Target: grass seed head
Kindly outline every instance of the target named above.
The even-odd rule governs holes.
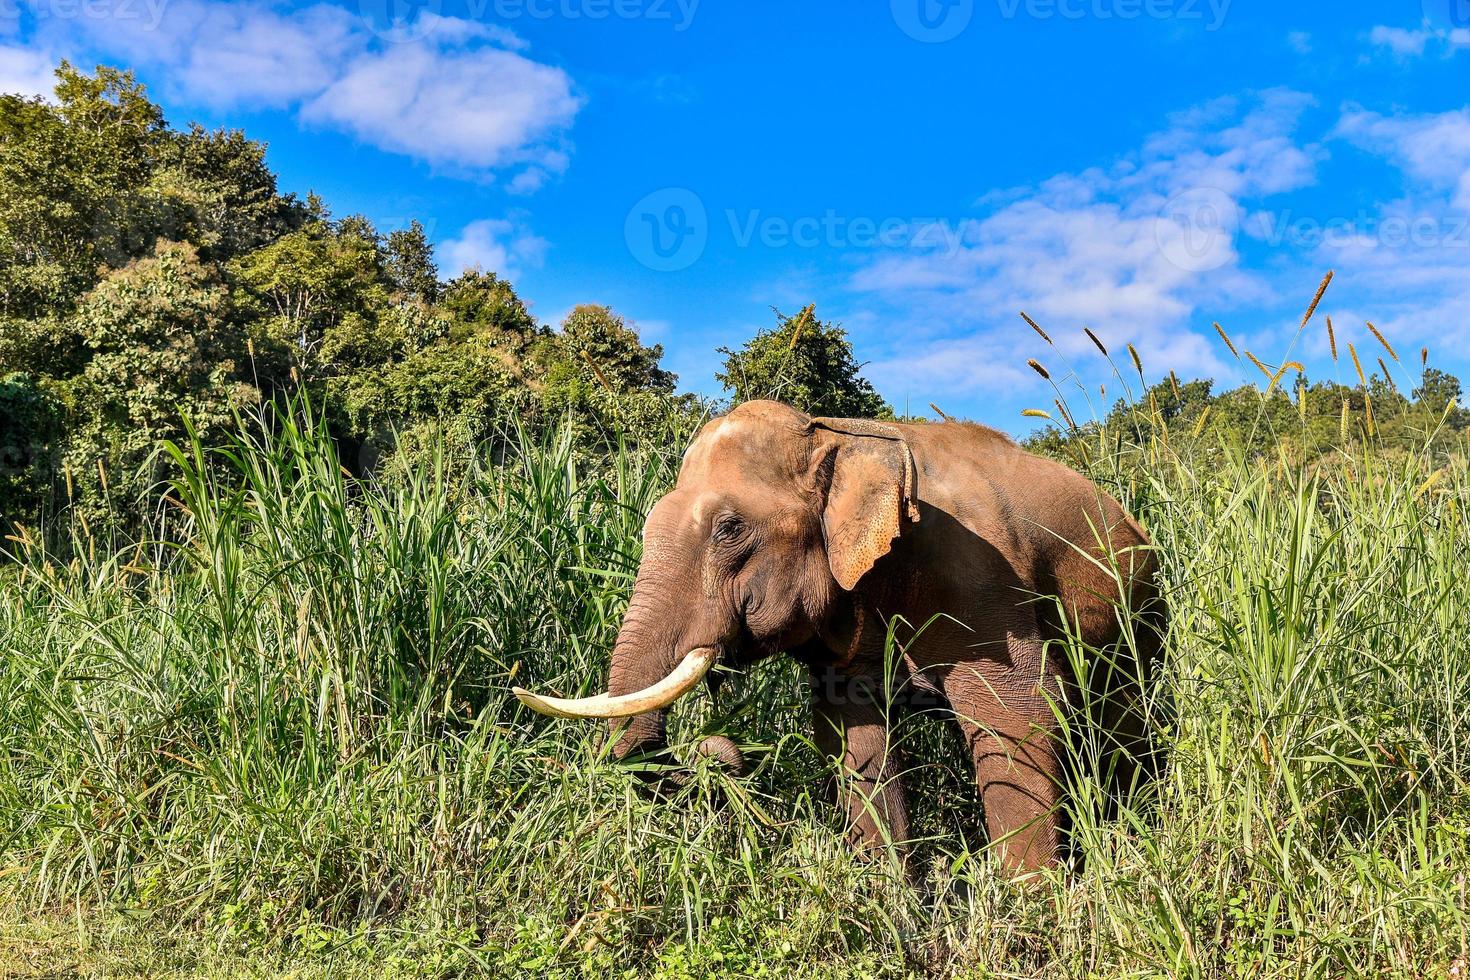
[[[1232,342],[1220,324],[1216,321],[1213,325],[1219,335],[1234,356],[1238,359],[1240,355]]]

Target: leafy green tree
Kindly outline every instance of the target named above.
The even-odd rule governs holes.
[[[623,318],[605,305],[583,304],[577,306],[563,319],[558,344],[586,380],[609,385],[613,390],[673,393],[676,375],[661,368],[662,346],[645,347]]]
[[[379,343],[377,361],[339,374],[328,385],[330,400],[340,411],[342,435],[358,444],[383,448],[440,422],[466,442],[481,437],[513,413],[522,413],[534,399],[532,388],[540,379],[540,367],[533,356],[535,343],[544,336],[510,283],[492,274],[472,269],[439,289],[441,302],[431,305],[398,291],[400,301],[379,316],[398,324],[393,343]],[[388,273],[396,290],[403,281],[394,271],[393,247],[390,235]]]
[[[101,517],[112,511],[112,500],[128,506],[163,474],[153,452],[158,440],[182,437],[184,416],[207,438],[231,424],[233,410],[258,399],[258,391],[237,379],[236,364],[241,354],[238,333],[231,328],[228,291],[213,268],[199,262],[196,250],[188,244],[160,242],[153,257],[137,261],[111,274],[80,300],[72,325],[92,355],[83,373],[64,386],[74,429],[65,458],[82,504]]]
[[[677,376],[661,368],[662,346],[645,346],[625,319],[604,305],[584,304],[575,307],[564,319],[559,332],[539,338],[534,354],[540,378],[531,385],[537,390],[544,415],[549,419],[571,416],[587,445],[607,445],[621,438],[634,443],[646,433],[658,433],[669,415],[697,411],[693,398],[672,398]]]
[[[415,219],[407,229],[395,230],[388,235],[386,242],[388,277],[397,291],[409,299],[423,303],[437,303],[441,288],[437,266],[434,261],[432,244],[428,241],[423,225]]]
[[[50,488],[59,469],[57,457],[60,451],[63,432],[62,407],[50,392],[40,385],[33,376],[18,372],[0,376],[0,527],[8,531],[11,522],[25,519],[39,512],[48,501]]]
[[[1414,401],[1433,417],[1441,417],[1450,409],[1450,426],[1463,427],[1470,422],[1467,418],[1468,413],[1460,406],[1462,388],[1460,380],[1454,376],[1440,370],[1425,366],[1419,386],[1413,392]]]
[[[777,326],[772,330],[760,332],[736,351],[720,347],[719,352],[725,355],[724,370],[715,375],[736,403],[763,398],[779,399],[813,415],[892,418],[892,411],[862,375],[850,342],[841,326],[816,320],[813,307],[808,307],[795,317],[789,317],[776,310]]]
[[[172,133],[160,153],[161,159],[146,192],[156,194],[164,211],[161,233],[172,240],[194,243],[203,261],[223,263],[266,244],[299,227],[307,220],[306,208],[292,196],[278,193],[276,177],[265,163],[265,147],[236,130],[209,131],[195,124],[183,133]]]
[[[518,341],[528,341],[538,332],[535,320],[508,280],[502,279],[495,274],[475,268],[467,270],[446,285],[442,294],[442,308],[452,323],[454,332],[459,336],[474,333],[503,340],[512,339],[501,335],[511,335]]]
[[[151,230],[158,222],[154,202],[139,194],[157,163],[167,138],[162,113],[146,96],[131,74],[106,67],[89,76],[63,62],[57,72],[56,102],[0,95],[0,314],[30,318],[64,309],[96,281],[98,267],[120,265],[152,245]]]
[[[385,354],[401,350],[405,325],[402,317],[389,317],[390,289],[376,232],[362,219],[348,218],[340,225],[318,219],[230,263],[230,273],[252,298],[259,325],[254,332],[257,339],[291,367],[313,380],[333,376],[385,359]]]

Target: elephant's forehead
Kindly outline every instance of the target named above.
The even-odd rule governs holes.
[[[693,477],[722,475],[728,478],[738,473],[755,477],[774,474],[780,460],[786,456],[770,426],[757,419],[726,417],[709,423],[686,452],[683,462],[683,475]]]

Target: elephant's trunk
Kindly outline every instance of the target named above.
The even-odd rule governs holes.
[[[720,651],[714,646],[702,646],[682,651],[682,624],[686,616],[677,610],[661,609],[657,596],[675,594],[655,586],[641,574],[614,647],[607,693],[584,698],[566,699],[540,696],[516,687],[513,692],[521,701],[538,712],[560,717],[608,719],[612,736],[616,738],[614,754],[619,760],[635,752],[654,753],[666,747],[665,711],[676,700],[695,687],[714,665]],[[704,739],[696,749],[699,754],[717,759],[733,771],[742,772],[745,764],[737,747],[722,735]]]
[[[609,695],[626,697],[656,687],[676,671],[680,630],[673,625],[683,620],[677,609],[665,608],[674,593],[648,573],[653,570],[646,566],[640,572],[612,654],[608,684]],[[625,724],[615,719],[609,721],[610,733],[617,739],[613,754],[620,759],[631,753],[657,751],[665,746],[665,710],[678,695],[630,717]],[[713,663],[716,651],[706,647],[693,652],[708,654],[705,672]]]

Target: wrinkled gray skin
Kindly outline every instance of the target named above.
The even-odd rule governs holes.
[[[917,636],[904,631],[901,671],[913,690],[954,715],[970,747],[990,834],[1008,867],[1021,872],[1058,861],[1061,829],[1056,814],[1062,766],[1052,700],[1076,682],[1043,654],[1043,644],[1062,632],[1056,602],[1035,602],[1034,596],[1058,596],[1082,638],[1100,649],[1118,640],[1117,602],[1140,608],[1155,601],[1154,561],[1141,528],[1109,497],[1080,475],[1058,464],[1031,456],[994,430],[967,424],[898,425],[855,420],[816,420],[777,402],[750,402],[707,424],[686,454],[675,488],[655,505],[644,528],[644,555],[612,658],[609,692],[618,696],[646,688],[665,676],[691,648],[716,646],[723,664],[738,667],[786,650],[811,670],[814,738],[850,774],[841,791],[858,843],[902,842],[909,835],[900,758],[888,741],[886,705],[871,693],[882,688],[886,617],[930,626]],[[658,711],[611,723],[617,757],[658,750],[665,744],[665,713]],[[740,766],[735,746],[718,737],[699,750]],[[1124,741],[1144,737],[1135,717],[1123,710],[1114,721]],[[1121,569],[1121,581],[1104,573],[1090,557],[1111,551]],[[1139,646],[1145,664],[1157,651],[1157,637],[1147,630]],[[1132,703],[1137,685],[1120,700]]]

